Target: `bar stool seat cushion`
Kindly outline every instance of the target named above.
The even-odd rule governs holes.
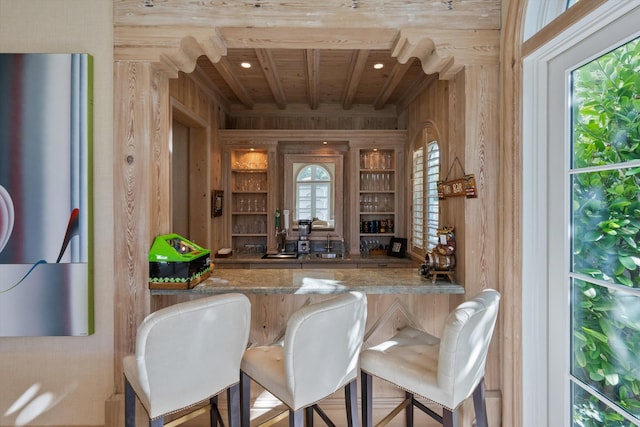
[[[419,395],[433,397],[440,395],[441,399],[445,400],[446,396],[443,395],[437,382],[437,366],[440,343],[438,338],[420,330],[407,326],[399,331],[395,336],[388,340],[368,349],[365,357],[366,371],[375,372],[375,376],[408,389]]]
[[[294,313],[288,321],[283,344],[253,347],[245,351],[240,368],[246,375],[266,389],[294,411],[301,409],[318,402],[356,379],[358,372],[358,360],[363,340],[366,317],[366,296],[354,292],[303,307]]]
[[[492,290],[486,290],[474,298],[461,304],[447,316],[442,335],[440,339],[425,332],[409,327],[405,327],[389,340],[363,351],[360,358],[361,369],[374,376],[390,382],[449,409],[454,409],[471,394],[483,378],[487,351],[497,316],[499,294]]]

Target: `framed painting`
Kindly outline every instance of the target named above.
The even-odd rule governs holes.
[[[94,333],[92,258],[91,170],[92,148],[92,88],[93,58],[87,54],[0,54],[0,336],[84,336]]]
[[[388,256],[393,256],[403,258],[405,255],[407,247],[407,238],[399,238],[393,237],[395,238],[391,238],[387,253]]]

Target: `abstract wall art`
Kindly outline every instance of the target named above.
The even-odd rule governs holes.
[[[0,54],[0,336],[85,336],[94,333],[92,256],[91,181],[93,58],[87,54]]]

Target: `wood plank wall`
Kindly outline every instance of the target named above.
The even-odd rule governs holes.
[[[403,119],[406,120],[409,138],[406,148],[406,158],[411,159],[411,143],[422,136],[422,130],[427,122],[438,130],[440,151],[441,179],[445,179],[450,172],[449,179],[461,178],[463,172],[455,160],[459,160],[465,173],[473,173],[476,178],[479,196],[475,200],[462,197],[441,200],[440,224],[455,225],[456,241],[456,280],[465,285],[467,299],[485,288],[493,288],[501,291],[498,279],[498,229],[499,113],[498,65],[490,66],[468,66],[451,81],[435,81],[410,105]],[[499,324],[492,345],[487,368],[487,390],[501,390],[499,345],[501,338],[501,329]],[[449,309],[461,302],[462,298],[451,297]],[[405,182],[410,182],[410,171],[405,171]]]

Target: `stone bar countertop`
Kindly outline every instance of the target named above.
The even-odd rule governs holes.
[[[360,291],[370,294],[464,294],[464,287],[458,284],[438,280],[433,284],[431,279],[420,275],[417,268],[317,268],[304,268],[300,269],[276,268],[238,269],[215,268],[210,277],[188,290],[152,290],[151,295],[202,294],[213,294],[233,292],[252,294],[335,294],[353,291]]]

